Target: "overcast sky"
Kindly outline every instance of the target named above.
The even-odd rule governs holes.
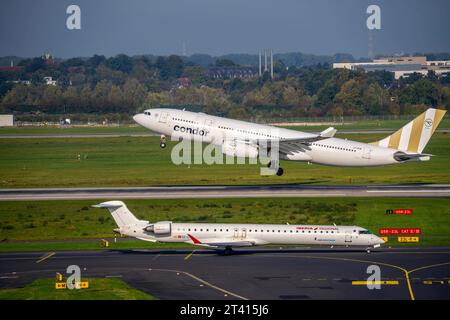
[[[170,54],[181,54],[184,41],[187,54],[200,53],[219,55],[230,53],[257,53],[257,48],[272,47],[275,52],[300,52],[318,54],[350,53],[357,57],[366,57],[368,53],[367,7],[372,3],[381,7],[381,29],[373,32],[374,53],[450,52],[450,0],[430,0],[426,1],[412,0],[309,0],[146,0],[0,0],[0,56],[13,55],[28,57],[40,55],[47,51],[58,57],[90,56],[94,54],[113,55],[120,53],[165,55]],[[81,30],[67,30],[66,25],[66,8],[71,4],[77,4],[81,9]]]

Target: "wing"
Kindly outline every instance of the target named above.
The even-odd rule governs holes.
[[[219,239],[215,238],[209,239],[202,239],[201,241],[195,237],[189,234],[188,235],[191,241],[190,243],[195,245],[208,247],[215,248],[236,247],[243,247],[254,246],[255,242],[251,241],[226,239]]]
[[[303,138],[298,138],[275,140],[259,140],[258,144],[269,147],[273,144],[278,143],[278,147],[280,152],[286,154],[301,152],[304,152],[305,150],[309,150],[309,143],[310,143],[330,138],[334,137],[334,136],[337,131],[334,127],[330,127],[319,134]]]

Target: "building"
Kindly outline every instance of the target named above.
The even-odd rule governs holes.
[[[426,76],[430,70],[435,72],[436,75],[441,76],[450,73],[450,61],[427,61],[426,57],[420,56],[414,56],[412,57],[388,57],[379,59],[375,59],[371,62],[343,63],[334,63],[332,68],[342,68],[351,70],[355,70],[360,68],[365,70],[366,72],[373,71],[380,71],[378,70],[393,72],[395,79],[399,79],[401,77],[407,77],[415,72]]]
[[[9,83],[19,84],[26,85],[30,85],[32,84],[31,80],[17,80],[13,81],[6,81]]]
[[[192,85],[192,83],[190,79],[186,77],[182,78],[178,78],[175,85],[177,89],[181,89],[188,88]]]
[[[45,64],[51,66],[51,65],[55,65],[56,63],[55,59],[54,58],[50,53],[47,52],[45,53],[40,57],[45,61]]]
[[[1,71],[12,72],[16,72],[21,70],[23,68],[19,66],[14,66],[14,64],[13,60],[11,60],[10,65],[11,66],[0,66],[0,73]]]
[[[55,86],[57,85],[57,81],[55,79],[54,81],[52,77],[44,77],[43,79],[46,85],[50,85]]]
[[[214,79],[224,79],[245,78],[249,78],[256,77],[258,74],[256,69],[252,67],[212,67],[207,70],[207,77]]]
[[[14,126],[14,118],[12,114],[10,115],[0,115],[0,127],[7,127]]]

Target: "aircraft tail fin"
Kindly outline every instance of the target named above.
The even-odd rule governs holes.
[[[98,208],[107,208],[111,214],[116,223],[120,227],[133,225],[139,222],[139,221],[129,210],[125,204],[121,201],[109,201],[105,202],[92,206]]]
[[[381,140],[372,143],[372,144],[384,147],[395,149],[409,153],[422,153],[423,150],[434,132],[443,118],[447,110],[436,109],[434,108],[430,108],[391,135]]]

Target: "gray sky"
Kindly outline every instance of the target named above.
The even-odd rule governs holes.
[[[231,53],[256,53],[258,48],[271,47],[277,52],[300,52],[317,54],[350,53],[357,57],[368,56],[368,31],[366,27],[366,9],[370,3],[381,6],[381,29],[373,32],[374,53],[450,52],[450,1],[446,0],[380,0],[190,0],[2,0],[0,4],[0,55],[37,56],[47,51],[58,57],[90,56],[94,54],[114,55],[120,53],[133,54],[181,54],[184,40],[188,54],[201,53],[216,55]],[[81,7],[81,30],[69,31],[66,27],[66,7],[72,3]]]

